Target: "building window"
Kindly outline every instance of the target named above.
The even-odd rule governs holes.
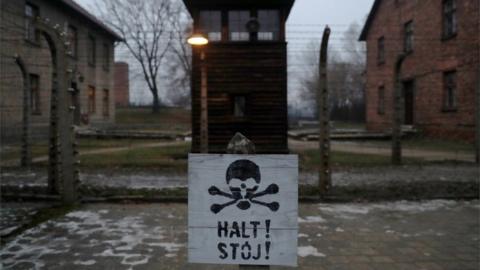
[[[96,111],[96,92],[95,87],[91,86],[89,86],[88,89],[88,112],[91,113],[95,113]]]
[[[31,113],[37,115],[41,114],[41,102],[40,91],[39,76],[35,74],[29,74],[30,92],[30,101]]]
[[[384,115],[385,113],[385,90],[384,86],[380,86],[378,90],[378,96],[377,113],[380,115]]]
[[[78,51],[78,33],[76,28],[72,26],[69,26],[68,29],[68,33],[69,51],[71,52],[71,56],[75,58],[79,55],[77,55]]]
[[[445,72],[443,78],[444,76],[444,100],[443,109],[448,111],[455,110],[457,107],[456,92],[456,71],[451,71],[449,72]]]
[[[413,44],[414,40],[413,33],[414,29],[413,28],[413,21],[408,21],[404,26],[404,51],[407,53],[409,53],[413,51]]]
[[[29,3],[26,3],[25,8],[25,38],[30,41],[38,43],[39,41],[39,34],[35,27],[35,19],[40,16],[39,15],[39,8]]]
[[[110,48],[108,44],[106,43],[104,43],[103,46],[103,69],[107,71],[109,71],[110,63]]]
[[[88,64],[92,66],[95,66],[96,58],[96,51],[95,53],[96,46],[96,42],[94,37],[93,36],[89,36],[88,39],[88,44],[87,48],[88,52]]]
[[[383,36],[379,38],[377,42],[377,60],[378,64],[384,64],[385,62],[385,39]]]
[[[279,11],[277,10],[258,10],[258,21],[260,25],[258,36],[258,40],[268,41],[277,40],[279,39],[280,24]]]
[[[230,39],[232,41],[248,41],[250,36],[250,34],[247,30],[246,26],[250,19],[250,12],[248,11],[229,11],[228,14],[229,27]]]
[[[209,41],[221,41],[222,39],[222,26],[221,11],[200,11],[199,22],[199,31],[207,35]]]
[[[457,32],[457,23],[456,4],[456,0],[444,0],[443,3],[443,37],[445,38],[449,38],[454,36]]]
[[[233,113],[234,117],[245,117],[246,115],[246,96],[242,95],[235,95],[237,96],[233,96]]]
[[[110,102],[109,95],[109,90],[107,89],[103,89],[103,96],[102,101],[103,115],[106,119],[110,115],[109,110],[110,112],[110,105],[109,107]]]

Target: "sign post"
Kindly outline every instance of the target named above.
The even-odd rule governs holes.
[[[228,264],[255,266],[281,265],[288,266],[297,266],[298,202],[298,157],[294,155],[272,155],[230,154],[226,155],[216,154],[189,154],[189,161],[188,254],[189,263]],[[229,145],[230,153],[244,153],[253,147],[248,145],[249,140],[238,133]]]

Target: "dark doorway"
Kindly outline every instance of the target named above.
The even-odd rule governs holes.
[[[77,88],[77,83],[73,82],[72,81],[71,88],[75,89],[71,96],[71,105],[75,108],[73,114],[73,121],[74,125],[80,125],[81,121],[80,100],[78,86]]]
[[[414,123],[414,95],[415,97],[414,90],[415,86],[414,84],[414,80],[409,80],[411,81],[405,81],[403,84],[403,89],[405,109],[404,113],[404,125],[413,125]]]

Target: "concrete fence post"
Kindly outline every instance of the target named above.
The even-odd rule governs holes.
[[[19,67],[22,73],[23,79],[23,109],[22,132],[22,140],[21,159],[20,163],[21,167],[30,168],[32,160],[31,145],[31,108],[30,103],[31,99],[30,86],[30,82],[29,73],[28,69],[20,56],[15,55],[15,61]]]
[[[476,135],[475,143],[476,151],[476,155],[475,159],[477,164],[480,164],[480,65],[479,63],[478,68],[477,84],[476,91],[476,106],[475,104],[476,110],[475,108],[476,116],[476,122],[475,127],[476,125],[475,137]],[[477,57],[479,57],[478,61],[480,62],[480,55]]]
[[[328,85],[328,72],[327,68],[328,60],[328,44],[330,33],[330,29],[327,25],[324,31],[320,49],[319,64],[319,86],[317,94],[319,128],[319,188],[320,196],[323,196],[327,193],[331,186],[330,150],[330,126],[329,106],[328,102],[329,98]]]
[[[394,81],[394,95],[393,106],[392,137],[391,154],[391,158],[392,164],[397,165],[402,164],[402,144],[401,146],[402,127],[404,115],[404,101],[402,93],[401,67],[405,58],[405,54],[400,54],[397,59],[395,66]]]

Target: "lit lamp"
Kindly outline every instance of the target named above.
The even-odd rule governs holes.
[[[200,54],[201,64],[201,86],[200,107],[201,111],[200,118],[200,153],[208,153],[208,115],[207,82],[207,69],[205,63],[205,54],[203,48],[204,45],[208,44],[208,39],[201,34],[194,34],[186,40],[191,46],[197,46],[201,48]]]
[[[208,39],[201,34],[194,34],[188,38],[187,41],[190,45],[195,46],[202,46],[208,44]]]

